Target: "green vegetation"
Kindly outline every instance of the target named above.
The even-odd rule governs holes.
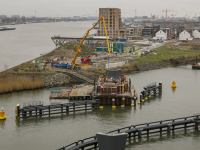
[[[121,69],[122,71],[122,73],[129,73],[137,71],[140,71],[149,70],[161,68],[173,65],[177,65],[186,63],[191,62],[196,60],[196,56],[199,61],[200,57],[200,43],[184,43],[173,49],[173,44],[175,43],[168,43],[161,47],[157,48],[154,52],[155,53],[150,53],[141,57],[129,58],[129,64],[127,64],[122,67],[112,68],[113,69]],[[91,75],[97,77],[101,74],[105,74],[105,69],[90,69],[92,70],[82,71],[82,74],[86,75]]]

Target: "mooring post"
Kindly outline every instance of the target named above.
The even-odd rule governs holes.
[[[122,101],[122,105],[125,105],[125,98],[123,96]]]
[[[85,101],[85,110],[87,110],[87,101]],[[93,109],[93,105],[92,103],[92,107]]]
[[[50,104],[48,107],[49,115],[51,114],[50,108]]]
[[[42,110],[39,110],[39,115],[42,115]]]
[[[160,132],[162,132],[162,126],[160,129]],[[160,124],[162,124],[162,120],[161,119]]]
[[[32,116],[32,111],[29,111],[29,116]]]
[[[140,93],[140,103],[142,103],[142,93]]]
[[[199,119],[198,116],[196,116],[195,121],[195,130],[198,130],[198,124],[199,126],[198,119]]]
[[[171,124],[168,124],[167,127],[167,133],[170,133],[171,129]]]
[[[138,138],[142,138],[142,130],[144,129],[139,129],[138,132]]]
[[[134,105],[136,108],[136,99],[138,98],[134,97]]]
[[[15,114],[16,118],[20,118],[20,105],[18,103],[15,107]]]
[[[115,103],[115,99],[112,99],[112,108],[116,108]]]
[[[63,113],[63,104],[61,104],[61,113]]]
[[[69,112],[69,106],[66,106],[66,112]]]
[[[35,107],[36,115],[37,117],[37,106]]]
[[[73,103],[73,110],[75,113],[75,103]]]
[[[147,135],[149,135],[149,130],[147,130]],[[149,123],[147,123],[147,126],[149,126]]]
[[[159,92],[162,92],[162,84],[163,83],[159,82]]]

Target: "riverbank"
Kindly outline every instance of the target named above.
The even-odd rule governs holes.
[[[123,73],[128,74],[141,71],[145,71],[158,69],[173,66],[188,64],[190,64],[196,60],[200,61],[200,43],[183,43],[174,49],[173,46],[174,43],[168,43],[163,46],[158,48],[154,51],[148,54],[144,55],[140,57],[132,58],[127,58],[130,62],[121,67],[111,68],[114,70],[121,69]],[[100,73],[101,74],[105,74],[106,69],[102,68],[97,68],[99,69],[92,69],[85,71],[81,71],[81,75],[82,74],[86,76],[91,76],[98,77]]]
[[[66,75],[61,75],[56,72],[52,69],[51,64],[45,64],[41,70],[40,63],[35,63],[34,64],[32,60],[27,62],[7,70],[1,73],[0,88],[1,88],[0,93],[24,90],[58,86],[71,83],[76,83],[77,81],[73,79]],[[200,49],[197,47],[200,47],[200,43],[184,43],[180,45],[174,49],[173,46],[174,43],[168,43],[163,46],[158,48],[153,52],[146,55],[140,57],[110,58],[110,60],[114,59],[128,60],[128,63],[120,67],[112,68],[114,70],[121,69],[123,74],[128,74],[141,71],[153,70],[171,66],[181,65],[194,62],[196,59],[200,60]],[[36,62],[40,60],[50,60],[56,58],[64,57],[66,60],[71,61],[71,57],[72,59],[76,53],[76,49],[79,43],[71,41],[49,53],[35,59],[33,60]],[[105,68],[95,68],[90,67],[86,68],[83,68],[79,73],[84,75],[88,77],[97,77],[101,74],[105,74]],[[82,48],[83,53],[79,56],[84,57],[94,52],[93,48],[87,45],[83,45]],[[4,85],[10,83],[6,86]]]

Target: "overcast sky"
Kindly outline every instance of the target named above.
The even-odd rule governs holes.
[[[36,16],[41,17],[45,16],[48,17],[68,17],[86,15],[94,15],[98,14],[99,8],[110,7],[121,8],[122,16],[129,17],[135,17],[135,8],[137,11],[137,16],[142,16],[146,15],[150,17],[152,13],[152,15],[160,16],[165,15],[162,11],[168,9],[173,10],[178,12],[171,13],[167,16],[171,16],[171,14],[177,14],[177,16],[184,16],[186,15],[194,18],[195,14],[200,17],[200,0],[0,0],[0,14],[3,14],[9,16],[13,15],[17,15],[34,16],[36,11]]]

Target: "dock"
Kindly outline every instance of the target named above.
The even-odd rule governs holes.
[[[15,108],[15,114],[17,119],[24,118],[43,116],[48,116],[50,117],[51,115],[58,114],[66,113],[80,111],[84,111],[93,109],[98,107],[99,105],[99,101],[97,100],[90,100],[88,101],[83,101],[72,103],[68,103],[52,105],[48,105],[44,106],[42,101],[38,101],[34,102],[23,103],[23,107],[21,109],[19,103]]]
[[[161,133],[159,134],[165,133],[169,134],[174,131],[176,130],[189,128],[193,128],[196,130],[198,130],[198,126],[200,125],[200,114],[196,114],[191,116],[178,118],[165,120],[157,121],[153,122],[145,123],[140,124],[132,125],[114,130],[108,132],[106,132],[110,134],[119,133],[127,133],[129,138],[128,140],[132,138],[132,137],[140,139],[144,136],[146,135],[148,137],[149,135],[156,134]],[[96,136],[93,136],[86,138],[72,143],[62,147],[57,150],[73,150],[89,148],[90,149],[99,147],[98,146],[98,144]]]

